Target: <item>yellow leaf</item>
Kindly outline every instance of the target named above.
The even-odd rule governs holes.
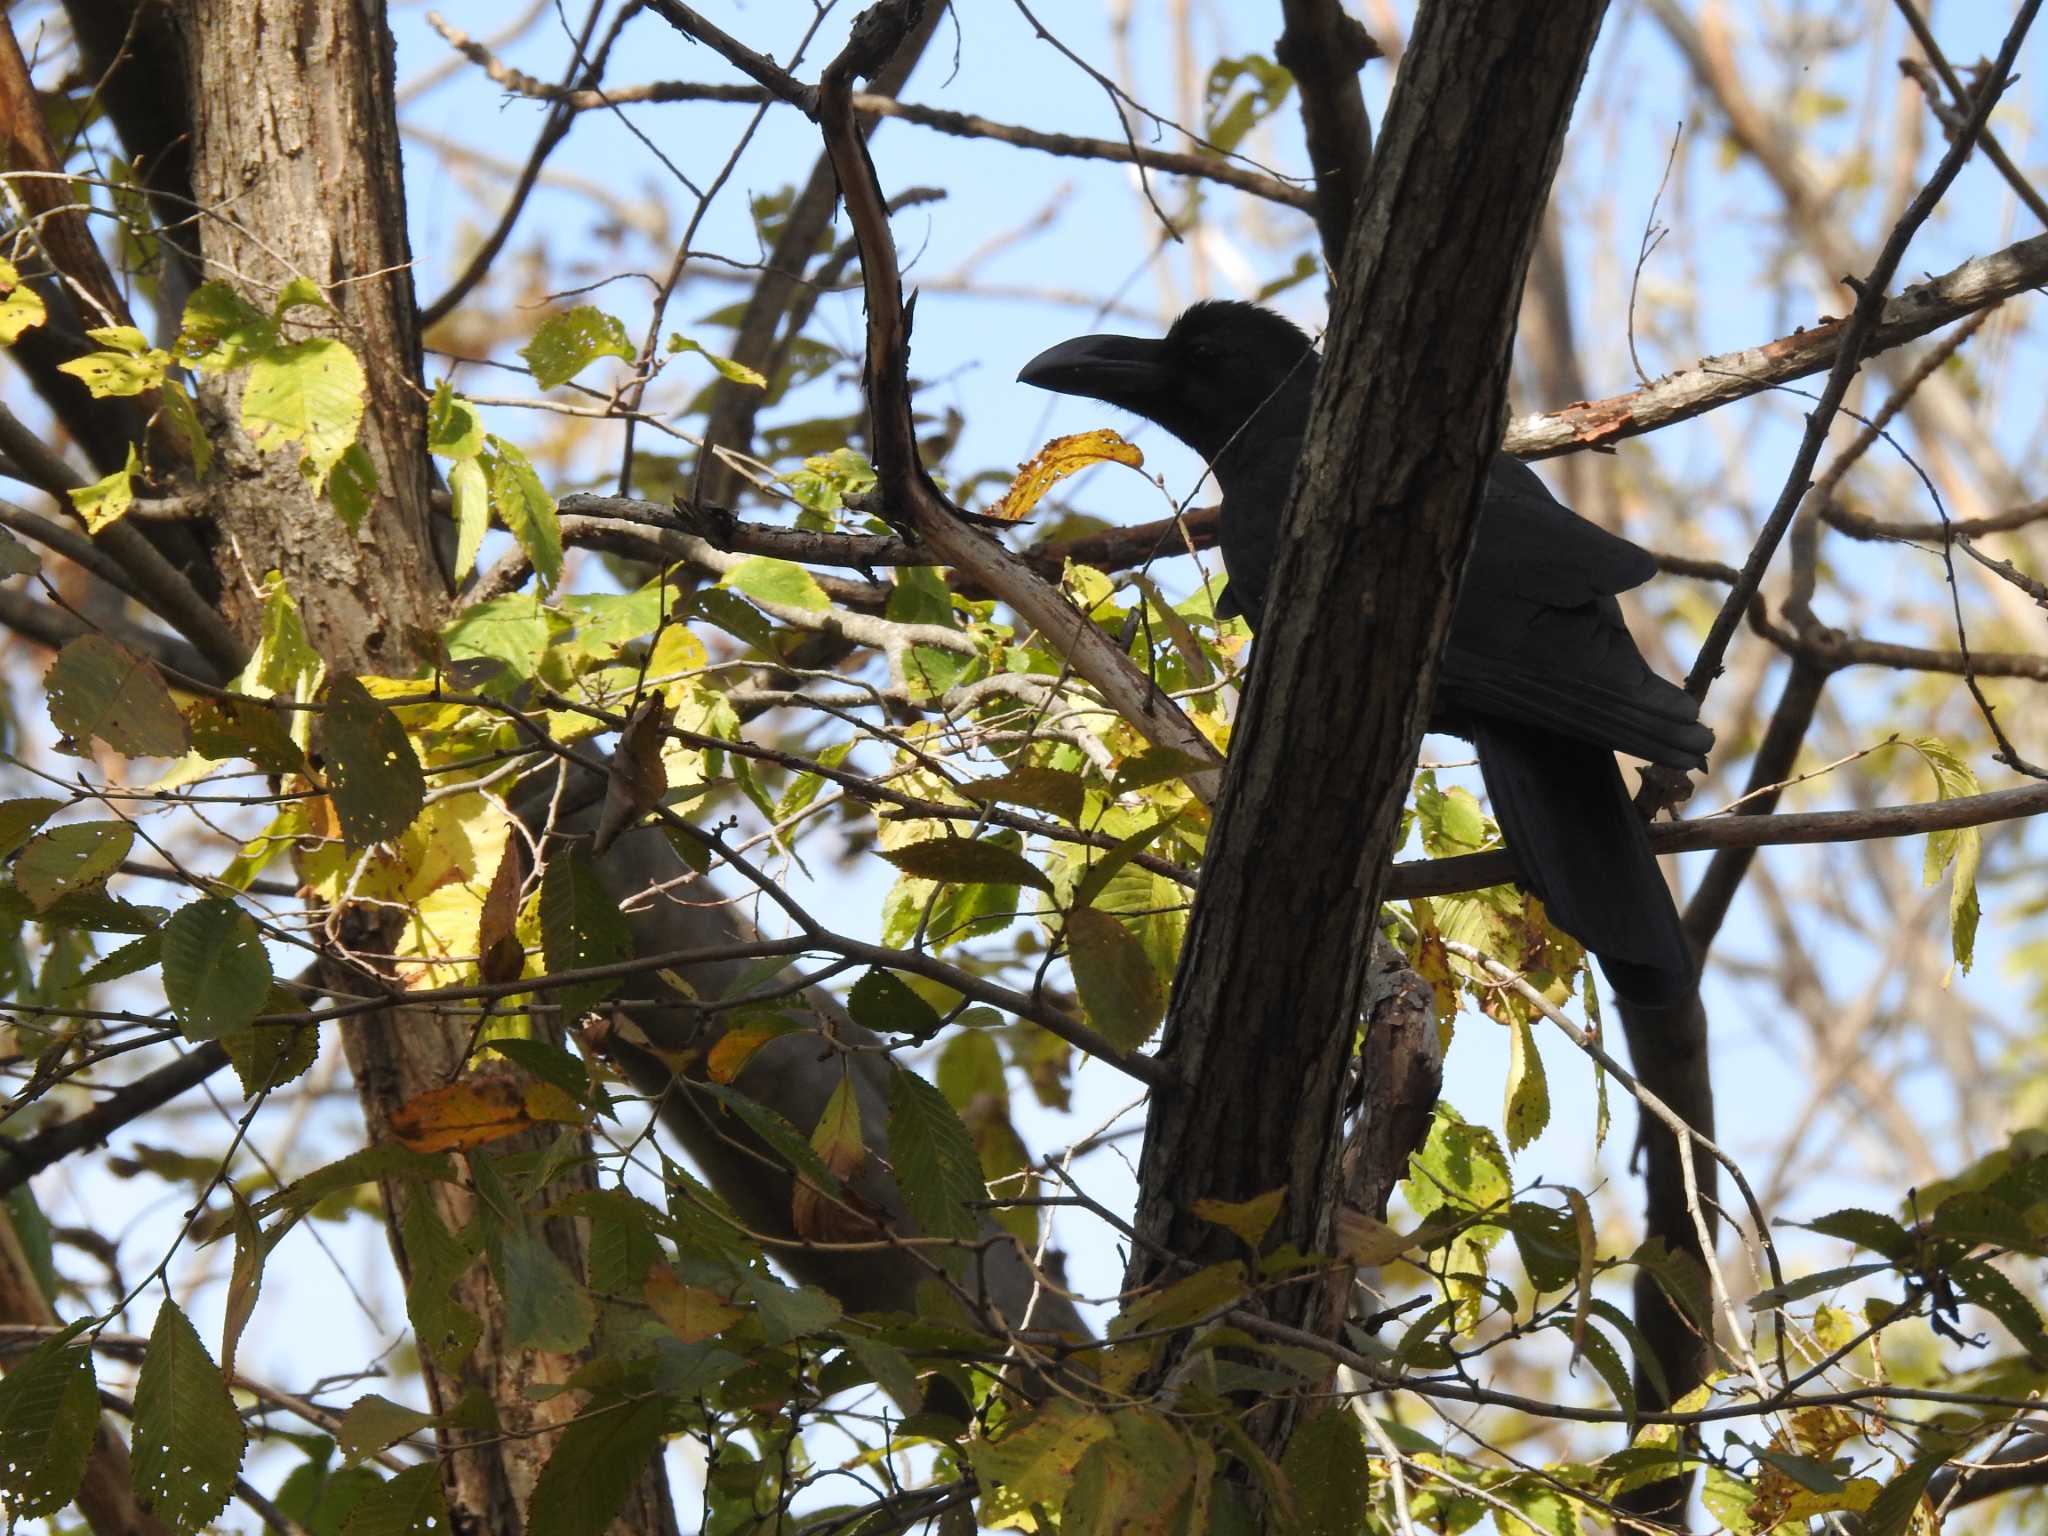
[[[581,1121],[582,1115],[568,1095],[556,1086],[539,1082],[523,1082],[509,1076],[468,1079],[417,1094],[391,1115],[393,1133],[411,1150],[427,1153],[478,1146],[532,1129],[538,1124]]]
[[[1246,1201],[1232,1202],[1206,1198],[1195,1201],[1194,1212],[1201,1219],[1226,1227],[1256,1252],[1280,1210],[1285,1196],[1285,1188],[1276,1188]]]
[[[1142,452],[1111,429],[1101,429],[1057,438],[1047,444],[1022,467],[1006,494],[988,510],[989,515],[1009,522],[1026,518],[1051,487],[1066,476],[1096,463],[1115,462],[1138,468],[1144,463]]]
[[[650,1268],[645,1285],[645,1298],[652,1314],[684,1344],[693,1344],[720,1333],[743,1319],[744,1311],[728,1304],[710,1291],[681,1283],[670,1269],[662,1265]]]

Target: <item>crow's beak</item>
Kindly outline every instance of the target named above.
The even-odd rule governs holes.
[[[1028,362],[1017,377],[1021,383],[1064,394],[1084,396],[1138,410],[1155,397],[1164,382],[1161,341],[1110,334],[1078,337],[1045,350]]]

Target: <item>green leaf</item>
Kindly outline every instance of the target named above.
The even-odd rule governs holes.
[[[485,433],[481,417],[474,405],[454,393],[448,380],[444,379],[437,386],[429,404],[428,419],[428,445],[431,453],[442,458],[458,461],[473,459],[484,447]]]
[[[489,486],[482,466],[475,457],[462,458],[452,466],[448,477],[453,512],[458,532],[453,575],[458,581],[466,577],[473,568],[490,520]]]
[[[506,1231],[494,1254],[494,1265],[505,1302],[504,1341],[508,1347],[570,1353],[580,1349],[589,1341],[596,1315],[594,1301],[548,1244],[538,1235],[521,1226]]]
[[[131,1448],[133,1486],[143,1507],[172,1528],[186,1532],[207,1525],[226,1509],[246,1448],[246,1430],[223,1377],[184,1313],[171,1300],[161,1302],[137,1380]]]
[[[720,579],[721,586],[737,590],[763,604],[810,611],[823,611],[831,606],[829,598],[809,571],[793,562],[767,557],[750,557]]]
[[[1078,773],[1026,765],[996,777],[966,782],[959,786],[961,795],[978,803],[1004,803],[1020,805],[1054,814],[1071,823],[1078,823],[1083,813],[1086,787],[1084,779]]]
[[[245,1098],[287,1084],[311,1068],[318,1054],[319,1030],[314,1024],[296,1025],[269,1025],[239,1030],[223,1035],[220,1041],[241,1084]],[[269,1013],[300,1012],[300,1001],[274,987],[261,1011]]]
[[[2037,1364],[2048,1364],[2048,1327],[2044,1327],[2041,1311],[2034,1301],[2003,1273],[1984,1260],[1963,1260],[1952,1267],[1950,1274],[1964,1295],[1998,1319]]]
[[[879,1034],[902,1034],[921,1040],[931,1038],[941,1027],[941,1018],[932,1006],[893,972],[872,968],[856,982],[848,995],[848,1009],[857,1023]]]
[[[254,918],[230,901],[210,899],[188,905],[174,914],[162,932],[164,993],[188,1040],[205,1040],[241,1030],[264,1008],[273,980],[271,964]]]
[[[63,808],[66,802],[43,796],[0,801],[0,860],[11,856],[51,815]]]
[[[589,968],[626,960],[634,954],[632,934],[625,917],[600,880],[587,852],[578,844],[551,858],[544,870],[539,903],[544,962],[549,973]],[[549,995],[567,1009],[580,1009],[611,993],[620,983],[618,979],[597,979],[553,989]]]
[[[696,342],[677,333],[672,333],[666,343],[669,354],[693,353],[703,356],[721,376],[730,381],[751,387],[765,389],[768,382],[765,376],[753,368],[711,352]]]
[[[342,1536],[446,1536],[450,1523],[437,1460],[430,1459],[409,1467],[362,1495],[351,1506],[341,1525]]]
[[[1913,1238],[1899,1222],[1887,1215],[1859,1208],[1843,1208],[1808,1223],[1793,1223],[1822,1235],[1838,1238],[1893,1259],[1901,1258],[1913,1249]]]
[[[249,696],[228,695],[196,701],[187,715],[191,749],[210,761],[246,760],[269,773],[307,772],[304,753],[293,739],[285,716],[276,708]]]
[[[59,1336],[16,1359],[0,1383],[0,1495],[11,1520],[51,1518],[71,1502],[83,1478],[99,1425],[100,1407],[90,1348]]]
[[[1981,858],[1982,836],[1980,827],[1967,827],[1934,831],[1928,835],[1923,872],[1924,885],[1933,886],[1953,866],[1950,906],[1952,952],[1956,965],[1966,972],[1971,966],[1980,913],[1975,878]],[[1980,794],[1980,779],[1958,753],[1940,738],[1926,737],[1910,742],[1935,775],[1938,802]]]
[[[5,536],[0,536],[0,578],[22,575],[32,575],[41,569],[41,559],[36,553],[11,534],[0,531]]]
[[[891,1074],[889,1094],[889,1156],[906,1203],[921,1230],[928,1235],[968,1238],[978,1233],[981,1221],[973,1203],[988,1198],[973,1138],[943,1093],[918,1074],[900,1067]]]
[[[176,379],[166,379],[161,390],[162,419],[170,428],[192,462],[192,468],[197,477],[204,478],[212,462],[214,450],[193,400],[182,381]]]
[[[556,507],[524,452],[494,435],[487,440],[491,451],[491,483],[493,504],[501,521],[526,553],[543,584],[552,589],[559,581],[562,568],[562,545]]]
[[[780,1114],[746,1095],[720,1084],[706,1081],[691,1081],[690,1093],[711,1098],[729,1110],[780,1158],[785,1165],[816,1185],[825,1194],[836,1197],[844,1190],[841,1181],[828,1169],[807,1140]]]
[[[85,635],[65,645],[44,679],[52,721],[66,736],[82,742],[96,736],[116,751],[131,756],[176,757],[189,746],[189,730],[155,664],[101,635]]]
[[[378,479],[374,463],[361,442],[348,444],[335,465],[327,485],[327,497],[351,534],[356,533],[376,500]]]
[[[1335,1405],[1296,1429],[1286,1447],[1280,1467],[1293,1503],[1294,1518],[1286,1528],[1303,1536],[1351,1536],[1365,1529],[1370,1484],[1368,1462],[1359,1427],[1351,1413]]]
[[[74,823],[38,834],[23,847],[14,865],[15,885],[38,913],[46,913],[63,897],[97,888],[119,868],[134,842],[134,825],[124,821]]]
[[[1131,1050],[1143,1044],[1163,1018],[1167,999],[1165,986],[1142,944],[1118,918],[1090,907],[1069,913],[1065,927],[1070,963],[1082,1005],[1092,1026],[1120,1049]]]
[[[906,875],[950,884],[1025,885],[1050,894],[1053,888],[1048,876],[1012,847],[994,840],[942,837],[882,852],[881,856]]]
[[[1114,848],[1090,855],[1092,861],[1074,888],[1071,905],[1076,908],[1092,907],[1114,879],[1129,865],[1130,861],[1173,825],[1177,818],[1170,817],[1153,823],[1120,840]]]
[[[389,707],[371,696],[360,680],[339,672],[330,678],[325,689],[326,709],[321,721],[321,745],[331,798],[345,839],[356,848],[393,840],[410,827],[424,805],[425,781],[420,761],[401,723]]]
[[[247,302],[229,283],[217,279],[201,284],[186,302],[179,345],[180,353],[203,372],[220,373],[245,364],[251,355],[272,349],[276,343],[276,326],[271,317]]]
[[[666,1414],[661,1398],[649,1397],[634,1401],[593,1402],[565,1429],[536,1481],[526,1513],[527,1536],[602,1536],[662,1444]]]
[[[302,1215],[331,1196],[380,1180],[452,1182],[456,1176],[447,1155],[417,1153],[392,1140],[356,1151],[301,1178],[255,1203],[251,1211],[259,1221],[286,1211]]]
[[[1817,1294],[1837,1289],[1867,1276],[1890,1270],[1894,1267],[1889,1261],[1834,1267],[1789,1281],[1782,1285],[1759,1290],[1749,1298],[1748,1307],[1755,1312],[1770,1311]]]
[[[333,309],[319,287],[312,279],[302,275],[295,275],[286,281],[280,290],[273,307],[273,318],[281,321],[291,310],[302,307],[314,307],[327,310]]]
[[[135,449],[131,443],[125,466],[92,483],[70,489],[68,494],[89,533],[96,534],[119,520],[130,510],[133,500],[133,479],[139,467]]]
[[[565,383],[598,358],[609,356],[632,362],[637,354],[620,320],[592,306],[578,306],[546,318],[520,353],[540,388],[551,389]]]
[[[1404,1195],[1417,1215],[1425,1218],[1446,1207],[1454,1212],[1483,1212],[1496,1215],[1504,1213],[1512,1188],[1508,1165],[1491,1130],[1465,1122],[1451,1106],[1439,1102],[1425,1146],[1410,1158],[1410,1175],[1403,1185]]]
[[[355,441],[365,409],[366,381],[361,362],[346,344],[333,338],[312,338],[272,348],[254,359],[242,397],[242,427],[259,449],[273,450],[300,444],[303,468],[315,490],[323,488],[331,471]]]
[[[1526,1018],[1519,1018],[1510,1027],[1510,1063],[1506,1082],[1504,1122],[1510,1153],[1519,1153],[1536,1139],[1547,1126],[1550,1115],[1550,1100],[1543,1066],[1531,1025]]]
[[[984,1527],[1007,1521],[1011,1515],[1028,1511],[1033,1504],[1061,1506],[1078,1464],[1089,1447],[1113,1435],[1113,1423],[1107,1414],[1091,1412],[1066,1399],[1057,1399],[1031,1414],[1009,1421],[998,1438],[970,1440],[965,1447],[985,1494],[979,1514]]]
[[[1946,1455],[1934,1454],[1913,1461],[1879,1491],[1861,1522],[1861,1536],[1902,1536],[1911,1529],[1929,1480],[1949,1459]]]

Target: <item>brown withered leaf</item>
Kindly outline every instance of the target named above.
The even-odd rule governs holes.
[[[629,714],[609,763],[606,797],[592,840],[592,855],[602,855],[619,836],[659,803],[669,787],[661,757],[662,733],[671,715],[661,693],[648,693]]]
[[[503,853],[481,906],[479,924],[479,978],[486,986],[513,981],[523,972],[526,951],[516,933],[526,861],[524,842],[515,828],[507,832]]]
[[[556,1085],[504,1075],[474,1077],[416,1094],[391,1115],[393,1133],[410,1149],[424,1153],[467,1149],[528,1131],[542,1124],[578,1123],[585,1117],[572,1099]]]

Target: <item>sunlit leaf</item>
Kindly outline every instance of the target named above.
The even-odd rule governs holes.
[[[596,307],[583,305],[547,317],[520,353],[541,389],[551,389],[566,382],[599,358],[609,356],[630,362],[638,355],[621,321]]]
[[[1138,469],[1144,462],[1142,451],[1111,429],[1098,429],[1054,439],[1023,465],[1005,495],[989,508],[987,515],[1013,522],[1028,517],[1041,499],[1061,479],[1097,463],[1114,462]]]

